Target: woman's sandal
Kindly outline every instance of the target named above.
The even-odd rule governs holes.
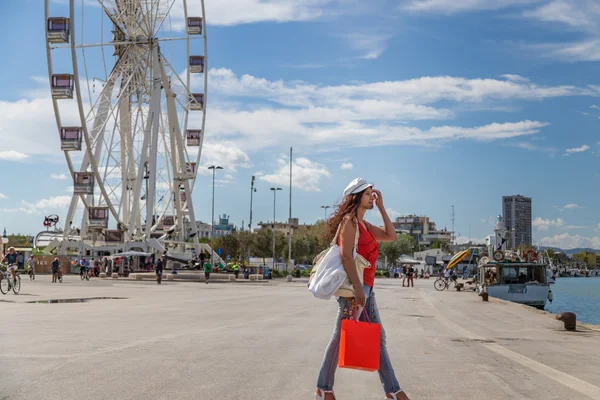
[[[322,390],[318,388],[317,387],[316,394],[316,400],[325,400],[325,396],[327,393],[331,393],[333,395],[334,399],[335,400],[335,395],[333,391],[334,390]]]
[[[393,393],[386,394],[386,399],[398,400],[397,394],[398,395],[399,393],[403,393],[403,390],[400,390],[400,391]]]

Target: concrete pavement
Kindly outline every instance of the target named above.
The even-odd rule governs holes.
[[[39,275],[34,283],[24,278],[21,295],[0,296],[0,357],[1,361],[0,399],[78,399],[312,399],[319,366],[333,326],[338,303],[314,299],[303,282],[210,283],[166,282],[159,286],[152,282],[94,279],[84,283],[76,276],[66,276],[63,284],[50,284],[50,277]],[[574,333],[563,331],[561,323],[540,312],[518,305],[492,300],[486,304],[471,292],[435,292],[432,280],[416,280],[416,288],[402,288],[399,280],[377,279],[375,292],[388,339],[388,347],[400,383],[413,400],[472,399],[498,400],[503,399],[600,399],[600,332],[592,329]],[[335,388],[338,399],[384,399],[377,374],[338,369]],[[62,304],[35,304],[28,301],[83,297],[124,297],[117,300],[94,300],[84,303]]]

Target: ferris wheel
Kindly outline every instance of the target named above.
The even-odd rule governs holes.
[[[66,215],[63,242],[76,241],[124,246],[142,243],[152,238],[161,238],[183,243],[192,238],[198,243],[192,195],[203,143],[206,114],[207,78],[207,39],[203,0],[193,0],[191,10],[185,0],[69,0],[68,7],[45,0],[45,10],[48,69],[52,98],[60,142],[73,183],[73,196]]]

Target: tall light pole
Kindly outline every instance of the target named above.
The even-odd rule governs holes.
[[[272,240],[273,260],[273,264],[272,268],[275,269],[275,233],[276,213],[276,192],[282,190],[282,188],[276,188],[274,187],[269,190],[273,191],[274,195],[273,216],[273,223]]]
[[[329,206],[322,206],[320,207],[324,209],[325,217],[325,222],[327,219],[327,209],[332,208]]]
[[[252,224],[253,210],[252,212],[253,206],[253,193],[257,191],[256,187],[255,189],[254,186],[255,180],[255,176],[252,176],[251,185],[251,189],[250,206],[250,210],[249,227],[250,233],[252,230]]]
[[[215,187],[215,178],[216,170],[221,170],[224,168],[220,166],[215,166],[213,165],[207,168],[210,170],[212,170],[213,174],[212,187],[212,202],[211,237],[211,265],[213,270],[214,268],[214,252],[215,254],[214,247],[214,209]]]

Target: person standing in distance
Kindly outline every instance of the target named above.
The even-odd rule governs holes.
[[[58,257],[57,258],[56,256],[51,265],[52,277],[52,283],[56,283],[58,278],[58,272],[60,265],[60,263]]]
[[[210,275],[212,267],[211,263],[208,259],[204,264],[204,268],[205,282],[207,284],[209,283]]]
[[[338,298],[338,313],[333,334],[327,347],[318,377],[316,395],[316,400],[335,400],[333,389],[340,345],[341,320],[351,318],[358,307],[363,307],[373,323],[382,324],[375,298],[374,287],[376,263],[379,255],[379,242],[390,242],[396,239],[395,229],[385,209],[381,192],[373,189],[373,185],[361,178],[352,181],[344,191],[344,198],[327,223],[329,241],[333,238],[341,223],[342,227],[338,240],[344,268],[354,288],[355,298]],[[410,400],[401,388],[395,375],[387,349],[385,332],[381,324],[379,376],[387,399],[400,400]],[[364,284],[360,282],[354,259],[354,245],[357,230],[359,230],[359,238],[357,252],[370,262],[371,267],[364,270],[363,280]],[[364,221],[366,211],[373,209],[376,203],[386,227],[382,229]]]
[[[159,257],[156,262],[155,269],[157,282],[158,282],[159,284],[162,279],[162,277],[164,266],[163,262],[161,257]]]
[[[35,258],[32,256],[30,256],[27,262],[30,272],[32,279],[35,280],[35,263],[36,265]]]
[[[407,272],[407,287],[414,287],[414,277],[415,271],[413,266],[411,265],[409,265]]]

